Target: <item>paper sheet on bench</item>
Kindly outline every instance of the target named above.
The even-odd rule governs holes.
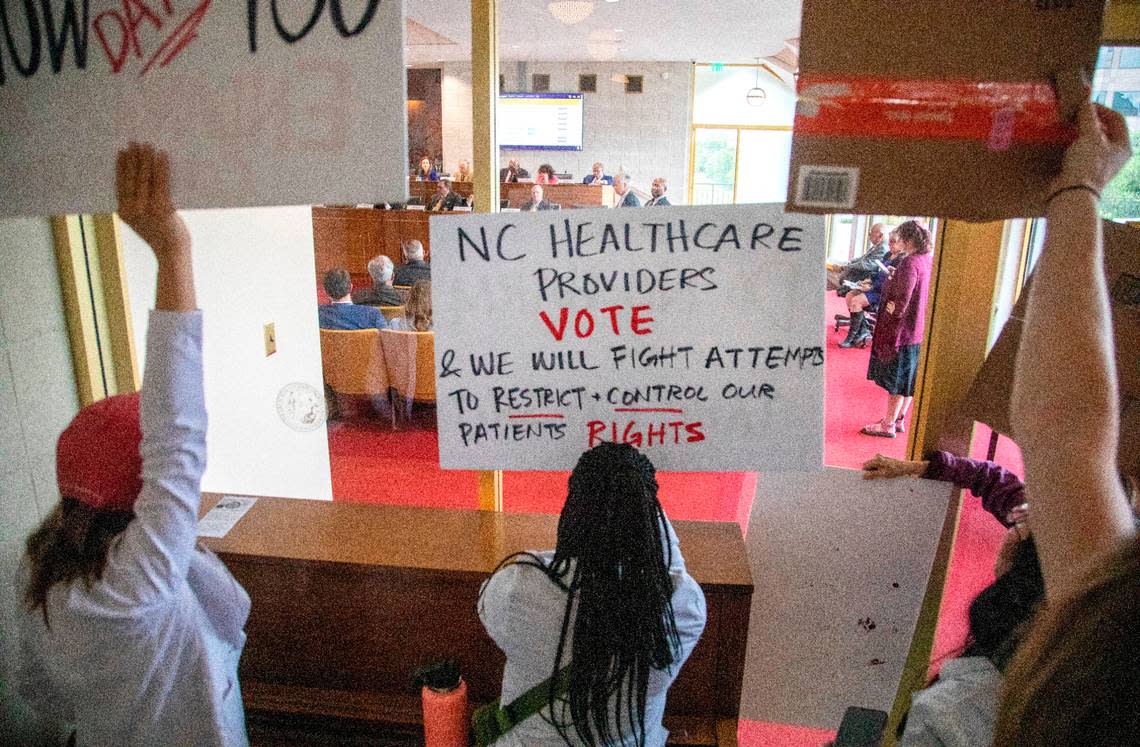
[[[749,522],[746,540],[754,586],[740,717],[745,719],[837,729],[847,705],[890,711],[917,622],[952,489],[947,483],[908,479],[864,481],[858,471],[830,468],[818,473],[761,475]]]
[[[224,537],[256,502],[258,498],[225,495],[198,521],[197,536],[219,538]]]

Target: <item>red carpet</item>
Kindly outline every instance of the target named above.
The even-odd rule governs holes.
[[[419,411],[414,422],[393,433],[385,421],[352,415],[328,426],[333,490],[335,500],[455,508],[476,508],[477,472],[440,470],[432,409]],[[907,440],[904,435],[892,440],[860,435],[859,428],[882,417],[886,402],[886,393],[865,378],[869,349],[841,349],[836,346],[843,338],[829,322],[826,348],[825,463],[855,469],[877,452],[900,458],[905,456]],[[961,646],[966,634],[965,613],[970,601],[992,578],[992,562],[1005,530],[980,507],[980,501],[967,493],[942,606],[933,659],[935,663]],[[660,498],[672,519],[746,522],[756,487],[756,473],[659,473]],[[519,512],[558,513],[565,498],[567,472],[505,472],[503,484],[505,510]],[[742,721],[739,734],[741,746],[817,747],[835,736],[831,731]],[[1004,438],[996,460],[1021,475],[1020,453]],[[843,300],[828,293],[827,319],[847,311]],[[982,428],[973,457],[984,457],[988,441],[988,430]]]

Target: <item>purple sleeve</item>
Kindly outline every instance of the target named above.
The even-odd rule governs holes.
[[[973,494],[981,499],[983,507],[1001,523],[1008,528],[1011,524],[1006,518],[1010,511],[1025,502],[1024,485],[1017,476],[994,462],[977,460],[956,456],[944,451],[936,451],[931,455],[929,467],[923,476],[928,479],[950,482],[961,488],[968,488]]]

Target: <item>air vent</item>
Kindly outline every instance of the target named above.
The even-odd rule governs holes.
[[[538,93],[550,92],[550,78],[549,74],[532,74],[532,91]]]
[[[625,77],[625,89],[626,93],[642,93],[643,89],[643,76],[639,75],[631,75]]]
[[[586,92],[593,93],[597,91],[597,74],[581,74],[579,77],[579,84],[578,88],[579,92],[586,93]]]

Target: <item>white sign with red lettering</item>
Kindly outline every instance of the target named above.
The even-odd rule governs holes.
[[[813,469],[821,467],[823,450],[824,224],[822,216],[784,213],[781,205],[575,210],[432,218],[431,234],[438,421],[441,467],[461,469],[562,470],[572,468],[582,451],[602,441],[627,442],[643,450],[659,469],[716,471]]]
[[[171,152],[175,204],[184,208],[395,201],[406,198],[406,117],[403,49],[404,17],[403,0],[302,0],[287,3],[265,0],[45,0],[41,2],[0,0],[0,216],[113,211],[114,152],[132,140],[150,142]]]

